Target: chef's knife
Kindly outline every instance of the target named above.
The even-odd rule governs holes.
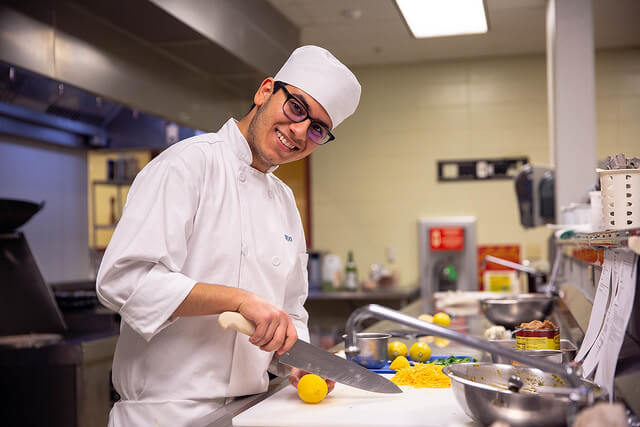
[[[403,393],[399,387],[384,377],[375,373],[352,361],[346,360],[298,339],[290,349],[279,357],[279,362],[320,376],[347,385],[369,391],[385,393]],[[255,328],[254,324],[237,312],[225,312],[219,315],[218,322],[224,329],[231,327],[237,331],[249,336],[253,335]]]

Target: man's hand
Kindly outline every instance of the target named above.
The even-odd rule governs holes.
[[[291,368],[290,377],[289,375],[289,380],[292,385],[297,388],[298,381],[305,375],[310,373],[297,368]],[[324,379],[328,387],[328,394],[334,389],[336,382],[332,380]]]
[[[281,355],[290,349],[297,339],[297,332],[288,314],[253,293],[248,293],[240,304],[237,311],[255,324],[256,330],[249,340],[253,344],[268,352],[277,351],[278,355]]]

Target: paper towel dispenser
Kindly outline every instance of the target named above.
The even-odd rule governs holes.
[[[525,164],[518,172],[515,178],[515,187],[519,209],[520,219],[522,225],[526,228],[531,228],[549,223],[555,222],[555,193],[554,174],[552,168]]]

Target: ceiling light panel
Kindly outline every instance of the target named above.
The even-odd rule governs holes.
[[[484,4],[483,0],[395,0],[412,34],[416,38],[438,37],[468,34],[478,34],[488,32],[488,27]]]

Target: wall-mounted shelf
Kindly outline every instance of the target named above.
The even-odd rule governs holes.
[[[97,185],[118,186],[128,186],[132,184],[134,180],[131,179],[127,180],[98,180],[92,181],[93,186]]]
[[[95,180],[91,181],[92,189],[91,197],[92,213],[92,225],[93,231],[91,247],[97,250],[101,249],[98,247],[96,234],[98,230],[111,230],[115,229],[117,221],[122,213],[123,205],[123,197],[120,189],[128,187],[134,182],[131,178],[127,180]],[[97,224],[97,204],[96,187],[99,186],[116,187],[116,195],[114,201],[115,206],[112,206],[113,212],[112,211],[113,220],[113,224]]]
[[[605,231],[590,233],[578,233],[568,238],[556,240],[559,245],[574,245],[597,249],[616,248],[627,248],[633,251],[637,254],[640,254],[640,228],[617,231]]]
[[[97,230],[110,230],[115,228],[116,224],[101,224],[99,225],[94,225],[94,229]]]

